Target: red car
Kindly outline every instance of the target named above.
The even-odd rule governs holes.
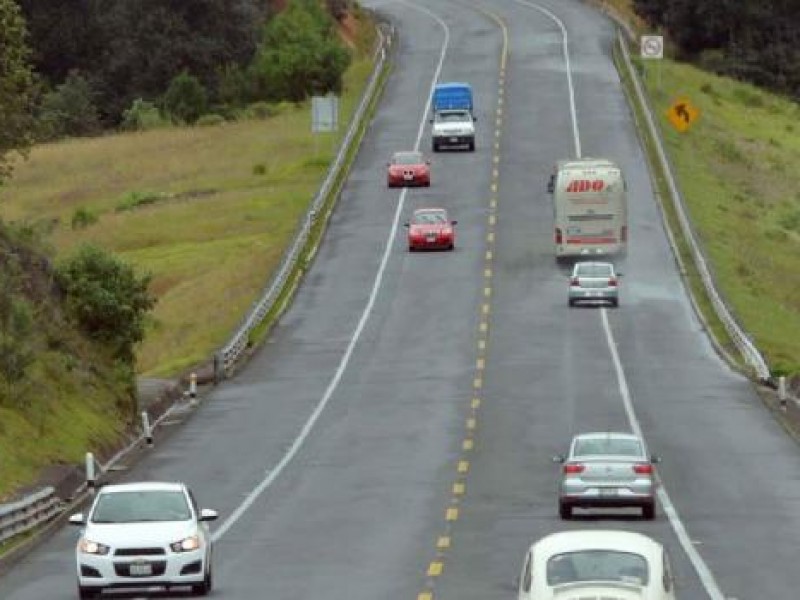
[[[428,249],[438,249],[453,250],[455,246],[455,227],[457,221],[449,219],[446,209],[439,208],[424,208],[415,210],[410,221],[404,224],[408,229],[408,243],[409,251]]]
[[[387,183],[388,187],[412,186],[422,186],[426,187],[430,186],[431,179],[430,170],[430,161],[425,159],[422,153],[417,151],[404,151],[402,152],[397,152],[393,155],[391,160],[387,165]]]

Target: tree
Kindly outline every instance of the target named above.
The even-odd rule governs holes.
[[[56,269],[57,280],[66,292],[69,309],[82,330],[91,338],[107,344],[116,358],[130,365],[134,364],[135,357],[134,348],[144,337],[145,314],[155,305],[156,299],[148,291],[150,276],[138,277],[131,267],[99,248],[85,244],[76,253]]]
[[[192,124],[206,112],[208,103],[206,90],[198,79],[187,72],[183,72],[174,78],[164,96],[164,110],[174,122]]]
[[[256,85],[256,99],[301,101],[311,95],[341,91],[342,77],[350,62],[350,55],[337,38],[333,19],[316,0],[293,0],[284,11],[271,19],[264,27],[261,44],[251,69]]]
[[[18,258],[13,252],[5,252],[0,263],[0,379],[5,384],[3,392],[6,398],[14,399],[16,384],[25,379],[28,367],[33,362],[34,356],[31,343],[33,319],[31,306],[16,292],[22,276]]]
[[[55,90],[47,94],[43,97],[40,109],[39,124],[40,137],[44,139],[55,139],[67,136],[88,136],[99,133],[101,126],[99,114],[94,102],[94,94],[88,82],[78,72],[72,71],[64,83],[57,86]]]
[[[12,168],[10,155],[15,152],[24,156],[32,141],[33,120],[30,108],[34,87],[34,82],[29,58],[30,52],[26,44],[26,27],[18,6],[13,0],[0,0],[0,182],[10,175]]]

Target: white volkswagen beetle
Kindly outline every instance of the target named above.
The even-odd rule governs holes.
[[[601,598],[609,600],[675,600],[673,580],[668,555],[661,544],[642,534],[619,530],[575,530],[551,534],[542,538],[531,546],[525,558],[519,582],[519,600],[575,600],[587,598]]]

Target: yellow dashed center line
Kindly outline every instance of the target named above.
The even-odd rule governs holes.
[[[465,479],[470,469],[470,462],[465,458],[475,447],[474,435],[477,428],[477,412],[482,403],[483,376],[487,362],[485,355],[489,325],[488,318],[491,312],[490,299],[492,295],[491,281],[493,276],[492,262],[494,257],[492,249],[495,239],[495,227],[497,223],[498,192],[500,155],[500,140],[502,136],[506,67],[508,55],[508,31],[506,25],[499,16],[479,7],[474,8],[496,22],[502,31],[503,39],[499,71],[490,187],[491,193],[488,203],[490,211],[487,218],[486,248],[485,255],[483,296],[486,301],[481,304],[475,373],[473,379],[473,395],[470,402],[471,416],[465,420],[467,432],[462,441],[462,457],[457,463],[458,480],[453,483],[450,504],[445,513],[445,519],[448,524],[444,533],[437,538],[436,545],[437,552],[435,559],[430,562],[427,569],[428,581],[423,590],[417,596],[417,600],[434,600],[434,582],[443,572],[447,552],[451,547],[451,534],[454,522],[459,518],[459,506],[466,491]]]

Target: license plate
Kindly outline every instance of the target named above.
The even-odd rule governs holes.
[[[602,488],[598,491],[600,492],[600,496],[607,497],[612,497],[617,495],[617,490],[614,488]]]
[[[458,138],[456,137],[450,137],[449,140],[452,143],[456,143],[458,142]]]
[[[413,180],[414,177],[413,174],[404,174],[404,179],[407,181]]]
[[[437,236],[435,235],[428,235],[426,239],[427,239],[428,242],[434,242],[437,240]]]
[[[148,576],[152,575],[152,568],[151,564],[147,563],[131,563],[129,567],[129,572],[131,576]]]

